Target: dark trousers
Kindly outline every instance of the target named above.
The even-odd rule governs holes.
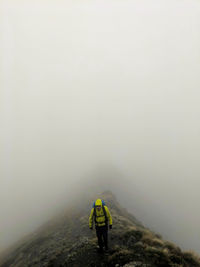
[[[100,249],[104,249],[103,248],[104,245],[106,250],[108,247],[108,227],[106,226],[96,226],[96,233],[98,240],[98,244]]]

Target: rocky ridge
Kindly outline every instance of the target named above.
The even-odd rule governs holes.
[[[66,266],[73,267],[86,266],[96,267],[101,266],[122,267],[132,267],[136,266],[147,267],[166,266],[173,267],[181,266],[184,267],[191,267],[200,266],[200,260],[198,255],[190,252],[184,252],[176,245],[168,241],[163,240],[161,236],[144,227],[134,216],[121,207],[114,195],[110,192],[105,192],[88,199],[85,196],[71,207],[67,209],[60,215],[43,226],[18,244],[1,257],[0,262],[0,267],[39,267],[62,267]],[[113,219],[113,229],[109,231],[109,254],[97,254],[97,241],[95,231],[88,230],[88,218],[93,201],[98,197],[103,198],[111,212]]]

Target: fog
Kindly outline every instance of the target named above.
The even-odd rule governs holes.
[[[1,0],[0,5],[1,56],[0,87],[0,225],[0,250],[4,249],[41,225],[60,209],[71,202],[82,193],[111,189],[116,195],[121,204],[134,214],[144,225],[161,234],[165,238],[176,243],[184,249],[194,250],[200,254],[199,231],[200,220],[199,205],[200,169],[199,165],[200,151],[200,107],[199,103],[200,95],[200,2],[193,0],[66,0],[25,0]]]

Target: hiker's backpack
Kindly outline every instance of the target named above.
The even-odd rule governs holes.
[[[105,207],[105,203],[102,199],[102,207],[105,218],[105,223],[108,228],[108,220],[105,208],[104,205]],[[93,216],[94,216],[95,225],[97,225],[96,217],[96,213],[95,202],[93,204],[94,212]]]

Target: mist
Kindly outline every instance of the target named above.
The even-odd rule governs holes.
[[[199,232],[200,219],[199,206],[200,169],[199,165],[200,151],[200,108],[199,104],[200,94],[200,2],[193,0],[117,0],[27,1],[2,0],[0,4],[1,57],[0,92],[0,163],[0,229],[0,250],[4,249],[41,225],[64,207],[68,205],[80,195],[109,189],[115,193],[121,205],[125,207],[147,226],[167,239],[175,242],[182,248],[200,253]]]

